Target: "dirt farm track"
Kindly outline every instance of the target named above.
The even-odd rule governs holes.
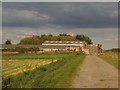
[[[75,88],[118,88],[118,70],[113,66],[103,60],[98,57],[94,55],[88,55],[83,62],[82,65],[81,65],[77,68],[79,69],[77,73],[77,75],[73,81],[72,86],[70,87]]]

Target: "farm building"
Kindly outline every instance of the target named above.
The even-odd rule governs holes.
[[[10,49],[18,47],[29,48],[34,47],[38,47],[40,51],[48,52],[51,51],[72,51],[77,52],[82,51],[87,54],[98,54],[102,52],[102,45],[98,44],[92,44],[88,45],[85,41],[44,41],[46,42],[42,43],[42,45],[4,45],[6,44],[1,45],[1,48],[0,49]]]
[[[92,44],[88,45],[85,41],[46,41],[41,45],[47,46],[51,46],[49,45],[56,46],[65,46],[65,50],[68,51],[68,50],[77,51],[82,51],[87,54],[98,54],[102,52],[102,45],[100,44]]]
[[[43,43],[41,44],[46,46],[50,45],[55,46],[64,46],[69,47],[67,46],[72,47],[70,46],[74,47],[72,46],[77,47],[81,47],[83,52],[83,49],[87,49],[87,43],[84,41],[46,41]]]

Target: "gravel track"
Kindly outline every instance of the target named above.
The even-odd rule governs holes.
[[[87,55],[85,59],[82,64],[82,66],[81,64],[78,68],[78,70],[77,74],[72,83],[72,86],[70,87],[75,88],[118,88],[118,72],[117,68],[116,68],[110,64],[106,62],[100,58],[94,55]]]

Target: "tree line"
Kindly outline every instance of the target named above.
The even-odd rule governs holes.
[[[53,36],[52,34],[46,35],[47,34],[43,34],[39,36],[34,36],[34,35],[31,37],[26,37],[20,40],[21,41],[17,44],[22,45],[29,45],[27,44],[32,45],[40,45],[45,41],[86,41],[88,45],[89,44],[93,44],[92,40],[87,36],[83,35],[79,35],[73,36],[65,34],[60,34],[57,36]],[[8,40],[4,43],[7,44],[11,44],[11,40]]]

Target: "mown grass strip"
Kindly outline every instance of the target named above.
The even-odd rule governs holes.
[[[70,78],[71,78],[79,64],[82,63],[83,59],[84,59],[85,55],[82,55],[74,53],[75,54],[69,54],[65,55],[63,54],[64,57],[60,58],[57,62],[54,62],[50,64],[44,66],[38,67],[35,69],[34,70],[21,73],[15,76],[10,76],[7,78],[3,78],[3,88],[63,88],[68,87],[70,86],[70,82],[68,82]]]

